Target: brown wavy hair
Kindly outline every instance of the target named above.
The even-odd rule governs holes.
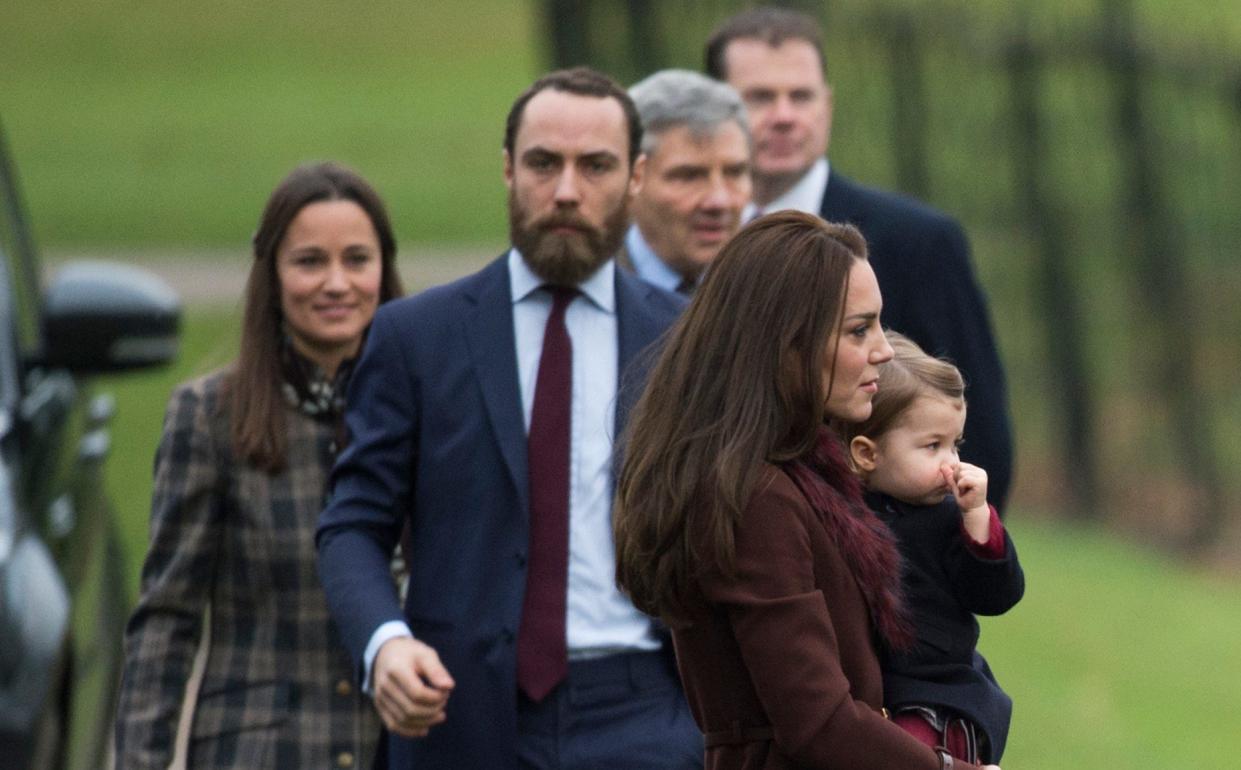
[[[396,266],[396,242],[386,209],[377,192],[355,171],[332,161],[300,165],[285,177],[270,195],[252,240],[254,257],[246,284],[240,351],[225,381],[225,402],[230,408],[230,436],[235,457],[271,474],[284,468],[287,452],[286,403],[281,392],[280,340],[284,331],[276,262],[277,252],[292,221],[305,206],[322,201],[347,200],[356,203],[367,214],[377,234],[381,252],[381,280],[379,298],[381,303],[404,294]]]
[[[672,330],[630,419],[623,441],[613,521],[619,585],[640,609],[673,625],[683,621],[693,602],[691,586],[696,571],[707,566],[730,572],[735,564],[734,527],[754,491],[763,462],[782,463],[808,455],[815,446],[831,381],[825,386],[822,374],[836,355],[825,348],[841,321],[850,271],[855,261],[866,259],[865,240],[853,226],[825,222],[815,216],[789,211],[763,216],[740,231],[721,251],[687,310]]]

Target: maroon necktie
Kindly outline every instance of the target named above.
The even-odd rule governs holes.
[[[572,347],[565,323],[565,310],[577,293],[574,288],[546,287],[555,298],[545,329],[528,438],[530,513],[530,535],[527,582],[517,646],[517,681],[522,691],[534,701],[541,701],[566,675],[568,666],[565,629],[568,561],[570,440],[572,389]]]

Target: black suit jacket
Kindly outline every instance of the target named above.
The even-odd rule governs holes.
[[[985,469],[989,477],[989,502],[1003,512],[1011,483],[1013,457],[1005,378],[997,351],[986,303],[973,271],[968,242],[959,224],[947,215],[917,201],[857,184],[832,170],[819,215],[828,221],[853,223],[863,233],[884,300],[883,325],[908,336],[930,354],[948,358],[962,370],[967,386],[968,408],[962,459]]]

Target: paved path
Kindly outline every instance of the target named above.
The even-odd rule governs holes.
[[[50,276],[65,262],[77,260],[102,260],[125,263],[148,269],[168,282],[179,294],[186,305],[235,305],[239,307],[250,263],[250,256],[242,246],[236,249],[216,249],[149,251],[96,250],[79,252],[59,251],[45,254],[46,273]],[[443,283],[477,270],[501,252],[502,246],[477,245],[471,246],[433,246],[415,245],[400,252],[398,257],[399,269],[408,294]]]

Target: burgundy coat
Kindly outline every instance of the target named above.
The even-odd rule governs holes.
[[[690,625],[673,631],[679,670],[693,714],[707,737],[706,766],[707,770],[781,770],[787,768],[837,768],[851,770],[935,770],[941,766],[937,755],[881,715],[883,690],[875,637],[867,603],[828,526],[787,473],[768,465],[735,531],[736,571],[729,577],[714,571],[698,578],[702,605],[692,613]],[[974,767],[959,761],[957,767]]]

